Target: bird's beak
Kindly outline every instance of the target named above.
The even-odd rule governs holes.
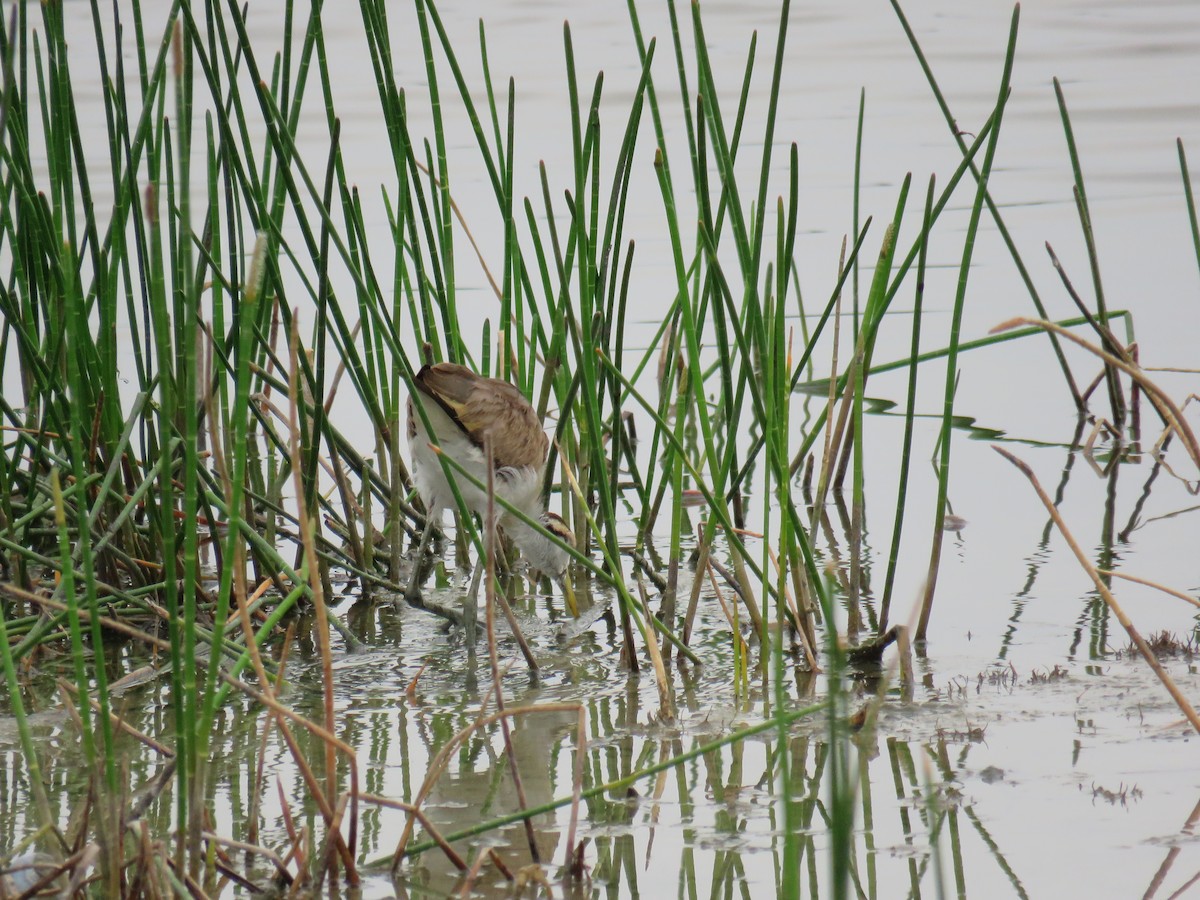
[[[561,582],[566,604],[569,611],[573,617],[579,618],[579,611],[576,597],[571,583],[569,569],[563,571],[561,578]]]

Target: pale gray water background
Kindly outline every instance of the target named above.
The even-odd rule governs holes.
[[[1168,896],[1200,871],[1200,846],[1184,825],[1200,802],[1200,745],[1140,659],[1114,654],[1129,643],[1114,620],[1102,632],[1091,587],[1057,534],[1042,542],[1046,516],[1024,480],[986,445],[957,434],[949,499],[968,527],[947,539],[918,700],[884,704],[876,738],[867,740],[872,823],[856,832],[856,867],[868,896],[909,894],[910,860],[924,860],[929,845],[922,813],[927,786],[959,812],[939,843],[943,884],[953,894],[952,848],[957,847],[968,895],[1051,897],[1141,897],[1166,859],[1173,865],[1155,896]],[[992,187],[1053,317],[1075,315],[1041,247],[1051,241],[1080,290],[1091,297],[1086,257],[1071,194],[1070,168],[1050,80],[1060,77],[1073,115],[1110,307],[1132,309],[1144,364],[1195,368],[1200,321],[1200,277],[1191,245],[1174,143],[1181,136],[1200,170],[1200,3],[1104,3],[1063,1],[1027,3]],[[958,154],[888,3],[794,3],[774,165],[783,190],[789,141],[801,152],[799,275],[810,309],[823,303],[832,287],[842,235],[850,229],[853,152],[860,87],[866,91],[862,211],[877,217],[864,259],[872,259],[905,171],[915,178],[900,247],[910,246],[928,174],[949,177]],[[597,896],[717,895],[732,877],[735,896],[770,897],[776,883],[777,789],[761,780],[774,744],[764,739],[687,764],[664,780],[658,805],[652,782],[639,782],[640,801],[596,804],[583,828]],[[617,638],[600,622],[580,634],[549,601],[523,609],[524,621],[547,672],[543,687],[531,693],[517,664],[508,678],[515,702],[585,701],[589,714],[590,775],[599,782],[761,718],[761,698],[739,708],[732,695],[726,629],[713,599],[705,593],[701,671],[675,671],[679,724],[655,724],[656,693],[650,677],[629,679],[617,668]],[[517,79],[517,190],[539,198],[536,163],[545,159],[555,186],[569,180],[569,120],[562,50],[562,20],[571,21],[582,93],[604,69],[606,134],[614,140],[622,126],[639,68],[623,4],[444,3],[439,6],[480,100],[475,17],[484,14],[496,86]],[[461,639],[410,609],[348,609],[371,650],[337,660],[340,718],[358,751],[366,789],[398,799],[412,796],[436,747],[474,718],[480,695],[468,687]],[[1120,532],[1130,520],[1150,471],[1149,460],[1100,478],[1070,443],[1075,413],[1045,341],[1029,340],[963,356],[956,410],[1014,440],[1050,490],[1070,467],[1062,511],[1083,544],[1098,555],[1107,496]],[[1011,6],[990,2],[912,2],[905,7],[962,129],[973,131],[994,105]],[[326,6],[326,40],[334,65],[346,171],[369,199],[394,181],[356,5]],[[1119,568],[1195,593],[1200,589],[1197,500],[1163,472],[1117,550]],[[647,344],[675,287],[646,123],[640,142],[628,234],[638,241],[629,347]],[[732,110],[751,29],[760,29],[756,108],[762,111],[777,15],[773,3],[705,3],[704,19],[726,115]],[[448,830],[513,808],[496,739],[471,746],[439,788],[434,817]],[[498,266],[501,224],[448,72],[442,71],[454,195],[491,265]],[[985,217],[966,306],[964,340],[1032,307],[996,231]],[[879,415],[867,421],[867,512],[875,589],[882,583],[902,422]],[[932,516],[932,427],[920,430],[894,618],[903,619],[923,584]],[[961,189],[933,239],[926,300],[927,347],[944,344],[971,191]],[[531,797],[561,796],[570,791],[573,717],[555,714],[517,739]],[[429,135],[424,66],[412,11],[393,6],[398,83],[408,88],[413,134]],[[230,781],[216,830],[230,834],[243,813],[259,719],[228,722]],[[1193,609],[1147,589],[1118,584],[1118,594],[1144,633],[1165,629],[1195,641]],[[374,876],[364,895],[438,896],[453,885],[443,861],[428,853],[403,884]],[[459,234],[459,310],[479,323],[498,309]],[[663,104],[678,103],[664,10],[644,8],[643,33],[660,37],[655,72]],[[366,812],[362,851],[369,860],[390,854],[403,823],[399,813]],[[249,19],[260,58],[279,40],[279,5],[255,1]],[[323,113],[314,104],[299,136],[311,168],[323,165],[328,141]],[[906,355],[909,320],[900,313],[881,338],[877,361]],[[809,776],[819,768],[819,719],[789,748]],[[294,803],[305,792],[281,744],[267,758]],[[943,366],[936,362],[922,372],[921,412],[939,411]],[[1188,656],[1166,661],[1188,696],[1200,704],[1200,677]],[[677,170],[687,163],[679,119],[667,114],[668,151]],[[825,882],[827,841],[817,813],[813,830],[816,884]],[[568,820],[562,812],[541,829],[558,862]],[[873,378],[870,394],[900,401],[903,375]],[[292,703],[319,705],[302,662]],[[149,729],[169,713],[164,696],[144,696]],[[378,261],[390,243],[381,202],[368,210],[379,229]],[[1162,376],[1178,398],[1198,389],[1196,376]],[[46,738],[69,754],[70,730],[51,719]],[[743,153],[758,153],[760,119],[752,115]],[[5,771],[14,767],[15,738],[0,731]],[[937,881],[921,862],[920,895],[938,896]],[[414,702],[403,700],[404,688],[427,660]],[[1057,666],[1067,677],[1035,684],[1030,674]],[[353,430],[359,411],[338,407],[339,425]],[[915,759],[914,775],[894,773],[905,752]],[[1084,383],[1096,367],[1071,353]],[[1135,788],[1120,803],[1096,792]],[[895,305],[911,306],[911,284]],[[274,786],[264,799],[271,823]]]

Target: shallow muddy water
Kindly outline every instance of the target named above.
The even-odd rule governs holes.
[[[955,409],[977,428],[956,431],[949,502],[966,526],[946,535],[928,644],[916,659],[918,684],[911,702],[887,686],[876,720],[856,735],[858,792],[851,870],[859,896],[1106,897],[1200,895],[1200,742],[1092,587],[1023,477],[988,446],[998,440],[1031,464],[1094,562],[1196,594],[1200,589],[1200,500],[1148,456],[1112,467],[1103,440],[1091,452],[1046,341],[1028,340],[963,355]],[[992,191],[1054,319],[1076,314],[1041,247],[1049,240],[1080,289],[1091,283],[1051,77],[1060,77],[1076,128],[1109,308],[1131,310],[1144,366],[1196,368],[1200,282],[1174,144],[1179,136],[1200,168],[1200,4],[1038,1],[1026,3]],[[577,896],[774,896],[782,857],[779,804],[786,792],[807,820],[801,865],[804,894],[824,897],[828,878],[825,718],[819,714],[794,725],[783,748],[772,730],[586,801],[579,827],[591,881]],[[888,219],[905,172],[914,173],[914,197],[932,171],[943,181],[960,158],[893,12],[885,2],[795,3],[776,140],[799,143],[801,182],[798,252],[801,288],[815,300],[828,296],[851,215],[854,144],[860,89],[865,91],[862,214]],[[500,639],[509,705],[580,704],[586,714],[585,784],[600,786],[764,720],[770,708],[757,683],[738,696],[727,623],[706,587],[695,644],[704,666],[672,665],[676,720],[661,722],[653,673],[629,674],[619,666],[619,635],[600,595],[578,623],[554,599],[527,596],[517,611],[544,673],[532,686],[511,640]],[[415,796],[434,753],[476,718],[490,678],[485,651],[472,659],[460,633],[409,607],[360,603],[348,587],[338,607],[367,650],[335,658],[339,726],[358,755],[362,790],[405,802]],[[639,68],[624,8],[602,3],[546,4],[494,3],[485,10],[492,74],[517,80],[517,193],[538,194],[537,161],[566,178],[570,156],[560,25],[570,20],[583,80],[602,68],[610,132],[623,120]],[[975,129],[994,105],[1011,7],[1004,3],[910,2],[905,9],[963,131]],[[349,177],[369,196],[393,180],[373,85],[356,8],[326,25]],[[426,804],[431,820],[447,835],[516,809],[502,738],[494,727],[464,743]],[[633,185],[650,199],[632,206],[627,226],[639,249],[632,277],[638,312],[626,339],[634,350],[650,343],[675,284],[647,131]],[[931,472],[944,363],[922,374],[914,468],[893,621],[906,621],[924,583],[936,482]],[[412,860],[393,882],[385,865],[404,827],[403,813],[364,806],[360,835],[365,897],[428,897],[457,891],[457,873],[435,848]],[[571,795],[578,713],[560,710],[518,718],[512,739],[530,806]],[[885,411],[867,419],[866,606],[872,618],[892,528],[902,417]],[[237,702],[228,708],[216,753],[226,771],[214,808],[214,831],[236,836],[250,814],[263,713]],[[964,341],[1032,308],[1006,249],[986,217],[974,258],[963,329]],[[1179,644],[1162,662],[1194,704],[1200,701],[1195,608],[1143,586],[1116,582],[1116,593],[1144,636],[1167,631]],[[469,129],[447,79],[443,86],[456,196],[486,257],[503,238]],[[774,35],[775,4],[706,3],[703,10],[715,68],[733,103],[751,31]],[[944,343],[971,194],[960,189],[932,244],[925,304],[931,347]],[[64,815],[83,786],[75,732],[49,690],[34,692],[36,731],[51,759],[51,792]],[[15,732],[0,715],[0,854],[25,837],[25,776]],[[281,739],[269,732],[260,842],[281,842],[279,791],[299,810],[307,792]],[[171,733],[166,684],[152,681],[122,695],[126,720],[150,734]],[[285,700],[303,714],[320,712],[320,671],[311,634],[302,633]],[[397,80],[420,98],[426,75],[410,10],[396,7]],[[573,896],[557,880],[571,813],[566,806],[536,818],[536,838],[558,895]],[[480,324],[496,307],[462,242],[459,311]],[[818,545],[824,559],[845,560],[847,518],[832,500]],[[643,9],[643,32],[660,36],[659,91],[674,89],[665,12]],[[439,6],[453,39],[474,48],[477,7],[447,2]],[[877,362],[906,356],[911,322],[901,311],[882,333]],[[280,33],[276,3],[250,4],[251,37],[269,49]],[[530,862],[523,828],[485,836],[515,870]],[[789,702],[799,708],[824,696],[825,683],[798,671],[787,677]],[[299,147],[321,165],[327,149],[323,112],[315,111]],[[906,375],[891,372],[869,382],[872,396],[901,403]],[[1161,373],[1161,383],[1179,399],[1200,389],[1196,373]],[[503,896],[509,889],[490,866],[475,885],[477,896]],[[791,759],[792,783],[783,786],[769,774],[776,753]],[[467,575],[455,573],[433,599],[456,603]],[[683,133],[667,116],[668,151],[684,160]],[[864,707],[878,681],[858,676],[849,683]],[[765,90],[771,50],[761,45],[756,90]],[[413,99],[413,133],[424,134],[429,108]],[[1086,383],[1099,370],[1081,354],[1068,354]],[[362,411],[335,409],[339,426],[352,433]],[[366,210],[389,245],[382,203]],[[67,659],[43,661],[44,675],[67,674]],[[156,765],[148,755],[130,763],[150,777]],[[792,412],[798,428],[821,406]],[[913,242],[915,210],[899,245]],[[1178,447],[1167,460],[1188,471]],[[786,179],[786,152],[774,164]],[[911,286],[896,301],[908,309]]]

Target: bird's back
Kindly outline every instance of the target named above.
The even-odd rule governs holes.
[[[413,475],[419,493],[428,506],[438,508],[453,507],[454,501],[439,463],[426,444],[435,443],[480,481],[486,480],[486,462],[482,453],[486,438],[491,440],[494,464],[498,476],[497,491],[518,506],[532,511],[532,505],[540,503],[540,484],[549,442],[531,405],[515,386],[501,380],[482,377],[462,366],[450,363],[424,365],[413,380],[423,397],[423,405],[434,433],[429,435],[409,398],[408,429],[413,455]],[[480,492],[461,478],[458,485],[468,505],[481,513],[487,499]]]
[[[436,402],[474,444],[482,449],[486,438],[490,437],[496,468],[541,467],[545,462],[548,449],[548,440],[534,409],[515,386],[505,381],[480,376],[465,367],[450,362],[424,366],[416,376],[415,383],[422,393]]]

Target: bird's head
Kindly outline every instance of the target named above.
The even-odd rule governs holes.
[[[532,567],[553,578],[558,579],[562,577],[570,561],[570,555],[563,547],[540,532],[533,529],[526,529],[526,533],[515,535],[520,549]],[[539,517],[539,524],[551,535],[571,547],[575,547],[575,538],[573,533],[559,515],[547,511]]]
[[[537,519],[544,532],[517,521],[508,521],[504,527],[532,568],[548,576],[562,586],[568,609],[573,616],[578,616],[578,606],[568,573],[570,553],[548,534],[570,547],[575,548],[575,536],[562,518],[554,513],[544,512]]]

